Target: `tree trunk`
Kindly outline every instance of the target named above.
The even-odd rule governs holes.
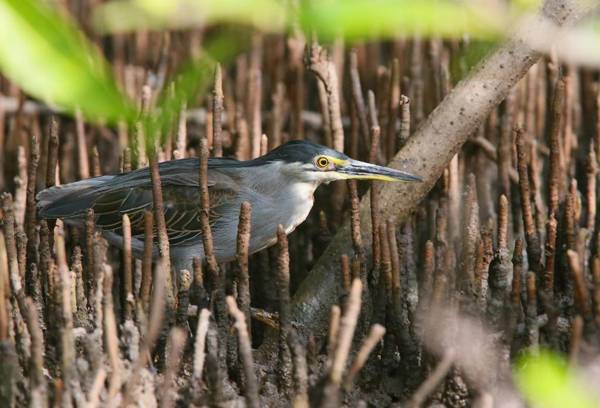
[[[560,26],[572,24],[594,7],[591,1],[563,0],[547,0],[534,23],[530,24],[490,55],[451,91],[390,162],[391,167],[408,171],[423,177],[424,183],[388,183],[382,188],[380,199],[383,220],[394,218],[398,221],[404,220],[432,188],[452,158],[460,149],[469,136],[476,130],[495,107],[502,102],[512,88],[541,56],[524,39],[534,35],[545,19]],[[341,281],[340,255],[353,253],[349,220],[341,227],[325,252],[298,289],[292,300],[292,321],[297,323],[298,334],[322,336],[326,331],[330,307],[339,300]],[[360,211],[363,245],[369,256],[371,247],[371,224],[369,194],[365,194],[361,203]],[[263,351],[269,351],[275,337],[271,335],[265,342]]]

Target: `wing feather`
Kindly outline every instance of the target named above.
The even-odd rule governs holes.
[[[152,188],[148,171],[145,178],[137,174],[134,181],[130,176],[120,184],[116,183],[112,186],[106,186],[98,195],[93,205],[97,225],[101,228],[122,235],[122,214],[127,214],[130,218],[133,237],[144,240],[144,211],[153,211]],[[201,238],[201,227],[199,218],[200,202],[197,178],[191,177],[187,173],[178,175],[171,169],[165,175],[161,174],[165,220],[170,243],[173,246],[189,244]],[[209,215],[211,226],[221,217],[226,210],[228,205],[236,195],[239,188],[237,181],[225,173],[212,168],[209,172],[209,189],[211,209]]]

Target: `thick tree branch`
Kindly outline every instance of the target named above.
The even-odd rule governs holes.
[[[540,56],[524,39],[529,37],[542,25],[550,21],[562,26],[572,24],[593,7],[591,2],[572,0],[547,0],[539,16],[512,39],[489,56],[453,89],[407,142],[403,149],[392,159],[389,166],[416,173],[424,179],[424,183],[390,183],[385,185],[380,194],[380,203],[383,220],[393,216],[400,221],[412,211],[430,190],[452,158],[488,115],[507,95],[512,87],[521,79]],[[338,300],[341,269],[339,261],[341,255],[352,253],[350,225],[348,221],[340,229],[321,258],[297,291],[292,302],[292,318],[300,334],[320,335],[326,332],[328,313],[332,304]],[[361,222],[364,248],[371,248],[371,224],[369,194],[365,194],[361,204]],[[265,345],[268,350],[272,342],[268,340]]]

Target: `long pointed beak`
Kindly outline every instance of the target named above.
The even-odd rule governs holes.
[[[338,168],[337,171],[346,175],[351,179],[365,179],[387,181],[399,181],[422,182],[423,180],[418,176],[405,172],[387,167],[372,164],[350,159],[348,164],[346,166]]]

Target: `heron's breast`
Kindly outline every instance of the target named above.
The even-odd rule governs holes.
[[[306,219],[314,203],[314,196],[315,186],[311,183],[296,183],[290,186],[289,192],[284,199],[285,205],[284,209],[288,214],[287,221],[284,225],[287,234],[291,233],[294,229]]]

